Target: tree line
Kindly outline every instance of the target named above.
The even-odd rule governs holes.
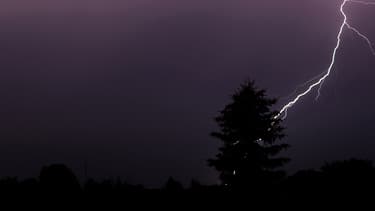
[[[235,92],[231,97],[231,101],[224,108],[214,119],[219,128],[210,135],[220,141],[221,145],[216,156],[208,160],[207,164],[218,171],[221,183],[214,185],[204,185],[193,179],[189,187],[185,187],[179,182],[172,178],[168,179],[163,187],[156,189],[150,189],[140,185],[129,184],[121,180],[109,180],[97,181],[90,179],[81,184],[73,172],[65,165],[59,164],[43,167],[38,178],[19,180],[15,178],[0,178],[0,194],[11,196],[56,196],[56,199],[69,198],[92,200],[115,199],[136,204],[138,200],[169,204],[172,201],[187,204],[199,204],[204,203],[219,207],[224,205],[241,206],[250,203],[272,205],[285,204],[295,204],[295,202],[319,202],[337,200],[370,200],[375,189],[375,170],[372,161],[353,159],[328,163],[316,170],[312,169],[302,170],[288,176],[282,167],[288,162],[289,158],[279,156],[280,152],[291,147],[283,140],[286,136],[282,120],[274,117],[279,113],[271,108],[277,103],[276,99],[268,97],[265,90],[257,88],[253,81],[245,81]]]

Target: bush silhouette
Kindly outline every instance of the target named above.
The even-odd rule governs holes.
[[[45,167],[43,167],[40,173],[39,177],[42,190],[45,193],[66,194],[74,194],[79,193],[80,189],[81,189],[78,180],[74,174],[69,168],[62,164],[55,164]]]

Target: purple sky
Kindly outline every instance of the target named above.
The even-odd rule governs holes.
[[[5,0],[0,3],[0,175],[36,176],[41,166],[50,163],[67,163],[82,177],[84,160],[88,162],[90,176],[101,178],[121,176],[131,182],[155,186],[161,184],[171,175],[186,183],[193,177],[205,183],[217,183],[217,174],[206,166],[206,160],[215,155],[219,142],[208,136],[215,126],[212,119],[229,100],[229,96],[245,78],[253,78],[260,87],[267,88],[271,96],[281,97],[289,94],[296,86],[328,68],[341,18],[339,11],[340,0],[267,0],[257,1],[233,0],[229,1],[199,0],[192,1],[152,0],[71,0],[67,1],[47,0]],[[349,31],[345,31],[344,42],[339,52],[333,75],[326,81],[320,100],[316,103],[312,94],[292,109],[286,122],[288,136],[286,140],[293,146],[286,152],[293,160],[287,167],[292,171],[302,168],[318,167],[326,161],[353,157],[375,159],[374,116],[375,61],[365,43]],[[375,7],[349,4],[346,9],[350,22],[375,42]]]

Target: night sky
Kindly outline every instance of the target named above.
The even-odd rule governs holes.
[[[193,178],[207,184],[218,183],[218,175],[206,165],[206,160],[216,155],[219,142],[208,135],[217,127],[213,119],[228,102],[234,90],[247,78],[254,79],[259,87],[266,88],[270,96],[283,97],[292,92],[297,85],[326,70],[329,65],[342,17],[339,11],[341,0],[191,0],[187,1],[177,0],[2,0],[0,4],[0,176],[35,177],[43,165],[54,163],[66,163],[82,178],[84,171],[83,165],[87,162],[89,176],[100,179],[121,177],[132,183],[141,183],[147,186],[160,186],[172,175],[186,184]],[[346,29],[343,42],[339,51],[334,72],[325,84],[319,101],[314,101],[315,91],[289,111],[289,117],[285,122],[288,143],[292,146],[286,153],[293,161],[286,166],[291,173],[299,169],[320,167],[326,161],[347,159],[352,157],[375,160],[375,72],[375,60],[365,42]],[[348,3],[345,9],[349,17],[349,23],[359,29],[375,42],[375,7]],[[289,99],[282,99],[275,109],[279,109]]]

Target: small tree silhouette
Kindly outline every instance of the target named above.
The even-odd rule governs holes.
[[[183,185],[179,182],[173,178],[171,177],[169,177],[166,183],[164,188],[166,191],[175,192],[181,192],[183,189]]]
[[[235,190],[240,189],[260,187],[264,188],[267,185],[271,185],[283,176],[284,172],[276,169],[285,163],[290,159],[274,157],[282,150],[288,148],[288,144],[282,144],[276,145],[275,142],[281,139],[285,136],[283,132],[284,128],[280,124],[282,120],[273,118],[279,113],[276,111],[270,111],[271,107],[278,101],[275,99],[266,98],[265,90],[258,90],[252,81],[246,81],[235,93],[232,97],[232,102],[225,107],[215,119],[221,132],[212,132],[212,136],[219,139],[223,142],[223,146],[219,149],[220,153],[213,159],[208,160],[210,166],[216,168],[220,173],[220,179],[225,186]]]
[[[43,167],[40,173],[39,177],[42,190],[46,192],[47,193],[68,194],[72,195],[73,194],[79,193],[81,189],[79,182],[72,170],[63,164],[54,164],[52,165]]]

